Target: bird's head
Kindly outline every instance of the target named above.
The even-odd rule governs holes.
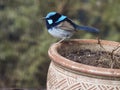
[[[47,27],[48,29],[55,26],[56,25],[57,25],[68,17],[65,16],[60,14],[61,13],[53,12],[49,12],[46,16],[45,18]]]

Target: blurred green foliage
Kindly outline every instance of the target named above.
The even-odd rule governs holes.
[[[67,16],[73,20],[78,24],[92,26],[97,28],[100,29],[101,35],[101,39],[120,41],[120,0],[58,0],[6,0],[0,0],[0,87],[33,87],[40,88],[45,87],[46,80],[47,76],[46,77],[49,64],[50,61],[48,57],[47,52],[51,44],[57,41],[58,40],[49,35],[46,29],[44,21],[40,20],[40,18],[45,17],[48,12],[52,11],[56,11],[62,13]],[[82,31],[81,31],[77,33],[76,34],[73,38],[95,38],[97,37],[89,33]]]

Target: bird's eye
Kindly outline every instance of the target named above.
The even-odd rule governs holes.
[[[49,24],[52,24],[53,22],[53,20],[51,19],[49,19],[47,20]]]

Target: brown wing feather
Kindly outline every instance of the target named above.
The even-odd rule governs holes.
[[[55,26],[58,27],[62,29],[63,30],[67,30],[74,31],[75,29],[69,22],[65,21],[63,23],[62,21],[59,25]]]

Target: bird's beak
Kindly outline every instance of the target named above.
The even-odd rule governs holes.
[[[43,17],[41,18],[39,19],[41,20],[45,20],[47,18]]]

